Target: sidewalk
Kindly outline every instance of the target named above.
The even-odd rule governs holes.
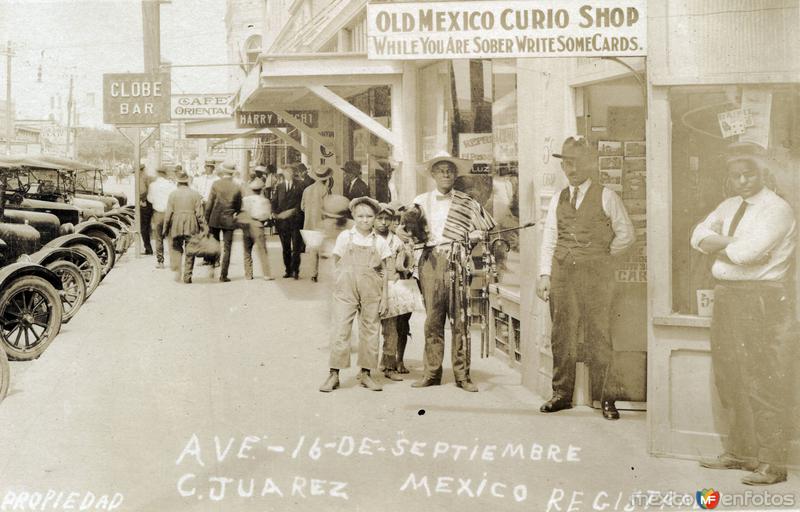
[[[12,364],[12,389],[0,412],[0,510],[65,510],[70,492],[78,504],[95,496],[89,509],[96,510],[103,495],[126,511],[386,510],[547,511],[549,499],[561,497],[550,510],[587,510],[623,510],[637,491],[694,493],[709,487],[726,494],[748,491],[764,492],[738,484],[743,472],[702,470],[695,462],[648,457],[645,413],[623,412],[620,422],[605,421],[598,412],[584,407],[549,415],[537,412],[542,399],[521,386],[519,374],[498,359],[480,359],[477,344],[473,349],[472,377],[481,392],[468,393],[455,387],[446,356],[443,386],[413,390],[409,383],[420,376],[423,314],[414,314],[407,358],[412,372],[403,383],[385,383],[379,394],[356,386],[355,368],[342,372],[342,388],[327,395],[316,390],[327,375],[329,275],[316,284],[308,280],[244,281],[240,241],[235,242],[230,284],[207,279],[207,267],[198,267],[193,285],[176,284],[170,270],[155,270],[153,257],[136,259],[130,251],[39,361]],[[797,492],[800,475],[791,474],[787,483],[767,488],[770,494]],[[269,247],[273,274],[282,275],[279,245],[273,237]],[[36,492],[43,501],[49,490],[55,493],[46,506],[29,507]]]

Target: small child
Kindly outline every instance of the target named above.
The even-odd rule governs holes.
[[[409,264],[404,243],[397,237],[391,228],[395,214],[394,209],[387,204],[381,203],[381,208],[375,219],[375,232],[386,240],[392,252],[392,256],[387,266],[388,282],[392,282],[400,279],[400,273],[406,270]],[[399,357],[398,350],[399,331],[398,326],[399,316],[381,319],[382,332],[384,340],[382,365],[384,369],[384,376],[388,379],[394,381],[403,381],[399,374],[398,361]]]
[[[336,320],[329,362],[330,374],[319,390],[323,392],[330,392],[339,387],[339,370],[350,366],[350,336],[354,319],[359,315],[359,338],[357,364],[362,368],[359,377],[361,386],[374,391],[382,391],[382,386],[373,380],[370,371],[378,367],[380,316],[387,308],[387,261],[392,255],[388,242],[373,231],[375,216],[381,210],[377,201],[368,197],[359,197],[351,201],[350,208],[355,224],[353,228],[339,234],[332,252],[336,269],[333,307]]]

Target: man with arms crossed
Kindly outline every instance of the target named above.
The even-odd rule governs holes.
[[[716,388],[729,425],[729,434],[723,438],[724,453],[716,459],[700,460],[702,466],[714,469],[740,469],[754,471],[741,479],[747,485],[767,485],[785,481],[789,423],[786,417],[791,417],[790,386],[797,341],[794,318],[794,305],[791,299],[789,276],[796,243],[796,224],[793,211],[788,203],[764,185],[765,168],[759,147],[751,144],[738,143],[730,146],[727,157],[727,177],[735,195],[725,200],[696,227],[691,238],[691,246],[703,253],[715,255],[712,272],[716,281],[711,331],[711,355]]]

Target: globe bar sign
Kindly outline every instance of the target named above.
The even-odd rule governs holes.
[[[104,74],[104,94],[103,98],[104,112],[104,123],[119,125],[150,125],[170,122],[171,100],[170,75],[166,73],[153,74],[137,73],[128,74]]]

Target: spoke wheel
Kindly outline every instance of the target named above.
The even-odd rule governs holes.
[[[87,296],[86,284],[81,269],[72,262],[64,260],[57,260],[46,266],[58,275],[62,282],[62,289],[60,293],[62,301],[63,313],[63,322],[65,323],[75,316],[85,300]]]
[[[101,281],[102,265],[94,251],[85,245],[79,244],[68,248],[72,250],[70,257],[64,258],[75,264],[81,273],[86,287],[86,297],[88,298],[95,290]]]
[[[0,295],[0,339],[6,352],[10,358],[18,360],[31,360],[40,356],[58,333],[61,327],[63,310],[61,300],[56,289],[44,279],[36,276],[24,276],[12,282]]]
[[[8,392],[10,385],[10,367],[7,356],[4,350],[0,349],[0,403],[4,399]]]
[[[94,233],[87,233],[87,235],[100,241],[99,247],[95,249],[95,251],[102,264],[102,277],[108,274],[115,264],[116,258],[116,254],[114,241],[108,236],[102,233],[92,232]]]

